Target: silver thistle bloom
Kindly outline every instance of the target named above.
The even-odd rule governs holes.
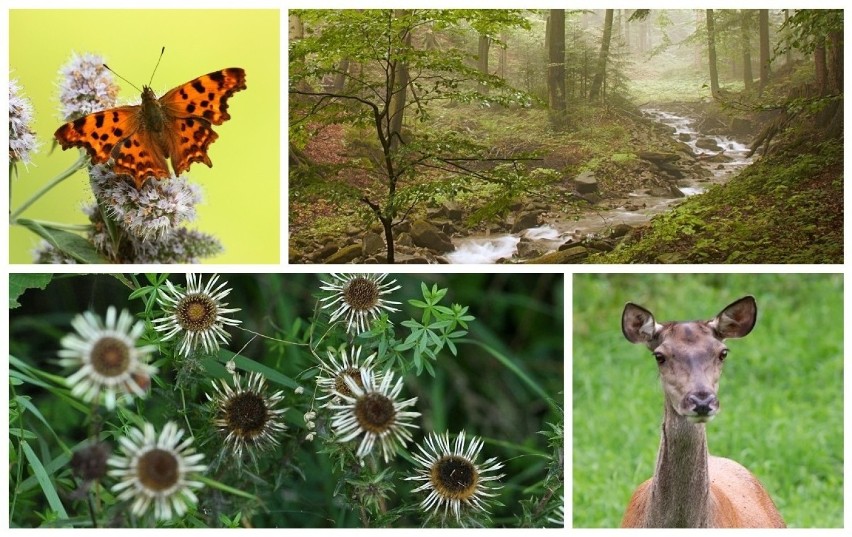
[[[497,495],[493,491],[502,487],[489,484],[505,475],[487,475],[501,469],[503,465],[493,457],[478,465],[476,460],[483,445],[482,440],[474,436],[465,448],[465,432],[461,431],[452,446],[447,431],[442,435],[433,433],[425,439],[425,447],[418,445],[419,453],[412,453],[419,466],[417,474],[405,479],[425,482],[411,492],[429,491],[428,495],[421,503],[421,507],[427,511],[431,510],[431,516],[439,515],[445,518],[450,515],[460,523],[464,514],[486,513],[488,509],[488,499]]]
[[[159,520],[170,520],[174,515],[181,517],[199,500],[193,491],[203,487],[203,483],[193,480],[193,474],[206,472],[206,466],[202,462],[205,455],[195,452],[191,445],[194,439],[190,436],[181,443],[184,433],[174,422],[168,422],[158,436],[150,423],[145,423],[143,429],[131,428],[126,436],[119,439],[124,455],[110,457],[106,463],[115,469],[109,471],[108,475],[119,478],[119,482],[111,488],[120,500],[134,500],[130,511],[137,516],[141,516],[154,504],[154,517]]]
[[[11,162],[21,162],[28,165],[31,161],[31,154],[38,150],[39,144],[31,125],[33,120],[33,110],[30,100],[23,95],[21,88],[16,79],[9,79],[9,158]]]
[[[181,223],[194,220],[196,216],[195,206],[202,198],[200,186],[191,183],[183,176],[171,178],[167,180],[148,180],[139,190],[130,182],[121,179],[107,167],[103,165],[95,165],[90,170],[91,185],[93,192],[109,216],[132,235],[143,240],[158,239],[175,230]]]
[[[102,394],[106,408],[112,410],[119,399],[123,402],[129,402],[133,396],[144,397],[152,375],[158,370],[147,362],[147,355],[157,348],[152,345],[137,347],[135,343],[144,330],[144,323],[140,321],[135,323],[131,314],[124,310],[118,315],[114,307],[109,307],[104,322],[91,311],[75,316],[71,323],[77,333],[67,334],[61,341],[62,349],[58,352],[60,366],[79,368],[66,379],[73,395],[87,402],[99,400]]]
[[[239,308],[226,309],[227,303],[221,302],[231,291],[226,281],[216,286],[219,276],[215,273],[204,286],[200,275],[188,273],[186,277],[187,282],[185,291],[178,290],[170,281],[166,280],[167,290],[160,288],[158,300],[167,316],[153,320],[154,327],[157,331],[164,332],[163,342],[177,336],[181,338],[178,348],[179,355],[189,356],[201,347],[206,355],[218,351],[220,343],[226,344],[230,336],[224,329],[225,326],[238,326],[242,321],[226,317],[227,314],[238,312]]]
[[[337,351],[327,350],[328,361],[320,361],[320,371],[316,378],[317,387],[325,394],[317,398],[319,400],[332,398],[337,399],[336,392],[349,396],[353,395],[347,386],[345,379],[349,377],[357,384],[362,387],[361,380],[361,368],[370,368],[377,353],[372,353],[362,361],[361,357],[362,347],[358,346],[348,350],[344,347]]]
[[[242,458],[244,448],[253,454],[253,450],[262,450],[278,444],[277,436],[287,428],[281,421],[286,408],[278,408],[279,403],[283,400],[283,391],[267,394],[265,377],[261,373],[251,372],[246,385],[242,387],[239,373],[233,373],[233,387],[222,378],[218,384],[215,380],[211,382],[215,391],[214,395],[206,394],[207,399],[215,404],[217,413],[213,423],[225,436],[225,444],[236,456],[238,460]]]
[[[395,453],[398,446],[403,446],[412,439],[409,428],[419,428],[410,419],[421,416],[419,412],[404,410],[416,403],[417,397],[401,401],[397,400],[402,389],[403,381],[401,377],[393,384],[393,372],[385,372],[379,380],[370,368],[360,367],[360,383],[347,375],[343,378],[350,395],[334,391],[340,401],[327,405],[333,412],[331,426],[338,442],[347,442],[363,435],[356,452],[357,457],[363,459],[370,453],[377,442],[381,445],[384,461],[388,462]]]
[[[401,303],[387,300],[382,297],[402,287],[398,285],[394,286],[396,280],[385,283],[388,274],[331,274],[332,282],[322,281],[321,290],[334,292],[329,296],[321,299],[323,309],[337,307],[331,314],[330,322],[334,322],[341,318],[346,319],[346,329],[351,334],[358,334],[368,330],[370,322],[378,318],[382,311],[395,312],[399,310],[391,306]]]
[[[104,59],[98,55],[86,53],[81,55],[75,54],[60,70],[61,77],[59,98],[61,107],[60,112],[62,118],[66,121],[70,121],[86,115],[116,106],[118,91],[119,89],[110,72],[104,66]]]

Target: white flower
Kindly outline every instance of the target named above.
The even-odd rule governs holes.
[[[376,442],[380,443],[385,462],[389,461],[399,445],[404,447],[411,439],[411,434],[408,428],[418,428],[407,420],[420,416],[419,412],[407,411],[403,409],[415,405],[417,397],[401,401],[397,401],[403,385],[402,377],[393,385],[393,373],[389,371],[382,375],[380,383],[370,368],[361,367],[360,372],[360,383],[348,376],[344,377],[349,394],[335,391],[340,401],[327,406],[334,412],[331,423],[337,442],[347,442],[363,435],[355,455],[362,459],[371,452]]]
[[[31,161],[31,154],[38,150],[39,144],[31,125],[33,121],[33,110],[30,100],[23,96],[23,92],[16,79],[9,79],[9,158],[11,162],[19,161],[29,165]]]
[[[218,385],[215,379],[212,383],[216,393],[212,396],[206,393],[208,400],[213,401],[217,408],[217,415],[213,423],[225,436],[225,444],[231,449],[238,459],[242,457],[244,448],[262,450],[279,443],[276,436],[287,428],[280,420],[287,408],[276,408],[283,399],[283,392],[279,391],[270,395],[266,394],[266,379],[261,373],[251,372],[245,387],[241,386],[239,373],[233,375],[233,389],[223,378]]]
[[[181,442],[184,432],[174,422],[168,422],[158,437],[151,423],[145,423],[143,429],[131,428],[126,436],[119,440],[125,456],[112,456],[108,461],[108,465],[115,468],[107,473],[111,476],[119,478],[119,482],[111,488],[120,500],[133,500],[131,511],[136,516],[143,515],[153,502],[155,519],[168,520],[174,515],[183,516],[191,505],[197,504],[198,499],[193,491],[203,487],[203,483],[193,480],[192,473],[205,473],[206,467],[202,462],[204,455],[196,452],[190,447],[193,441],[192,436]]]
[[[432,433],[425,441],[426,448],[418,444],[419,453],[412,453],[420,467],[415,475],[405,479],[425,482],[412,492],[429,491],[428,496],[420,503],[423,509],[444,517],[451,513],[457,522],[461,522],[462,515],[475,512],[488,512],[488,499],[497,495],[492,491],[501,488],[488,483],[501,479],[503,475],[486,475],[502,468],[502,463],[496,462],[496,458],[490,458],[480,465],[475,462],[483,445],[481,439],[474,437],[465,449],[465,432],[461,431],[451,447],[448,433],[440,434]]]
[[[119,89],[109,70],[104,67],[104,61],[101,56],[93,54],[74,54],[70,60],[61,68],[60,73],[62,77],[60,84],[60,93],[61,115],[64,120],[69,121],[116,106],[118,91]]]
[[[188,357],[202,347],[206,355],[218,351],[220,343],[227,344],[230,335],[224,330],[224,326],[237,326],[241,321],[225,317],[226,314],[238,312],[240,308],[226,309],[227,303],[221,302],[231,291],[225,282],[214,288],[220,276],[214,274],[204,287],[201,277],[188,272],[186,290],[181,291],[174,287],[170,281],[166,281],[168,290],[160,289],[158,301],[167,315],[153,321],[156,330],[164,333],[163,342],[179,335],[181,340],[178,346],[178,354]]]
[[[343,316],[347,323],[347,330],[351,335],[368,331],[370,322],[378,317],[382,311],[395,312],[399,310],[389,305],[397,305],[401,303],[382,299],[383,296],[401,288],[399,285],[395,286],[396,279],[384,284],[388,274],[331,274],[332,282],[323,281],[320,289],[335,293],[322,299],[323,309],[338,306],[331,315],[330,322],[334,322]]]
[[[352,348],[350,352],[344,347],[337,352],[331,349],[327,350],[328,361],[320,361],[320,371],[316,378],[317,387],[326,393],[316,399],[320,400],[335,397],[336,393],[341,393],[345,395],[353,395],[346,383],[346,377],[350,378],[358,385],[361,381],[361,368],[368,368],[372,366],[372,362],[376,355],[374,352],[361,362],[362,347],[358,346]]]
[[[106,407],[110,410],[114,408],[118,397],[125,403],[131,400],[132,396],[145,397],[150,381],[150,376],[158,370],[147,363],[147,355],[157,348],[152,345],[136,347],[137,340],[144,330],[144,322],[134,322],[131,314],[124,310],[118,316],[114,307],[108,307],[105,322],[92,312],[86,312],[75,317],[72,324],[77,333],[71,333],[62,338],[59,365],[80,368],[66,379],[73,395],[89,402],[98,400],[103,393]]]

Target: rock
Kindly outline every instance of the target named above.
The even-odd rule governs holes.
[[[648,195],[655,197],[666,198],[681,198],[685,196],[675,185],[672,185],[668,187],[658,186],[653,186],[647,190]]]
[[[584,194],[594,193],[598,191],[598,182],[593,172],[589,171],[584,171],[573,179],[574,186],[579,193]]]
[[[447,235],[452,236],[457,230],[453,222],[449,220],[445,219],[435,219],[431,220],[432,225],[433,225]]]
[[[706,137],[697,139],[695,146],[699,148],[714,151],[721,151],[722,149],[718,144],[717,139]]]
[[[362,243],[362,254],[364,257],[368,257],[378,253],[386,246],[383,237],[377,233],[372,232],[368,232],[363,236]]]
[[[394,235],[396,235],[409,232],[411,228],[411,221],[406,220],[400,223],[393,226],[393,231]]]
[[[511,233],[517,233],[526,229],[527,229],[539,226],[540,217],[543,211],[537,210],[522,213],[515,217],[513,225],[511,229]]]
[[[311,256],[311,259],[316,262],[321,262],[325,259],[337,252],[340,248],[335,244],[330,244],[325,246]]]
[[[564,264],[575,263],[584,259],[589,255],[588,249],[582,246],[576,246],[560,251],[552,252],[536,258],[525,261],[528,264]]]
[[[686,262],[686,257],[684,254],[677,252],[671,252],[667,253],[662,253],[657,256],[657,262],[664,264],[680,264]]]
[[[414,245],[429,249],[441,253],[452,252],[455,248],[448,236],[432,224],[423,220],[418,220],[412,224],[410,235]]]
[[[574,196],[580,199],[584,200],[590,204],[593,205],[600,203],[603,199],[603,197],[596,193],[582,194],[578,193],[574,193]]]
[[[544,254],[547,250],[546,248],[537,242],[526,239],[521,239],[517,246],[518,257],[525,258],[538,257]]]
[[[413,241],[410,234],[407,232],[403,232],[398,235],[395,239],[395,245],[400,246],[413,246]]]
[[[624,236],[628,234],[633,228],[629,224],[620,223],[613,227],[610,234],[610,238],[619,238]]]
[[[680,159],[680,155],[675,153],[655,152],[638,152],[637,155],[640,159],[649,161],[656,164],[663,162],[672,162],[676,161]]]
[[[355,260],[361,255],[362,249],[362,244],[352,244],[342,248],[335,253],[324,260],[324,263],[331,264],[344,264]]]
[[[614,244],[608,241],[604,240],[593,240],[585,244],[586,247],[592,250],[600,252],[608,252],[614,250]]]
[[[461,220],[463,216],[463,211],[460,204],[454,201],[448,200],[443,202],[439,208],[434,212],[433,216],[439,218],[446,218],[455,221]]]
[[[754,125],[749,119],[737,117],[733,117],[728,128],[728,129],[732,134],[737,135],[751,135],[754,131]]]

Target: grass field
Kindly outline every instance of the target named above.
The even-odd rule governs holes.
[[[658,321],[709,319],[734,300],[748,294],[756,296],[759,317],[754,331],[744,339],[727,340],[730,351],[718,390],[722,413],[706,427],[710,453],[735,459],[755,473],[770,493],[790,528],[843,527],[843,275],[797,274],[690,274],[574,275],[573,294],[573,526],[578,528],[618,526],[633,489],[653,474],[663,413],[663,398],[653,358],[645,347],[631,344],[621,334],[620,319],[625,302],[632,301],[651,310]]]

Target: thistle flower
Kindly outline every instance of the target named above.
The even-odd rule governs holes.
[[[103,393],[106,407],[111,410],[119,397],[126,403],[134,396],[145,397],[150,378],[158,369],[146,363],[148,354],[157,348],[151,345],[136,348],[136,341],[145,329],[141,321],[134,324],[132,316],[126,310],[117,315],[115,307],[108,307],[105,322],[90,311],[75,317],[72,324],[77,333],[67,334],[61,341],[62,349],[58,352],[60,365],[80,368],[66,379],[73,395],[89,402],[98,400]]]
[[[202,462],[204,455],[196,452],[190,447],[193,441],[191,436],[181,442],[185,432],[172,422],[168,422],[158,437],[151,423],[145,423],[143,429],[131,428],[126,436],[119,439],[124,455],[109,457],[108,465],[115,468],[107,473],[111,476],[119,478],[119,482],[111,488],[120,500],[134,500],[130,511],[137,516],[143,515],[153,503],[155,519],[168,521],[174,515],[181,517],[199,500],[193,491],[203,487],[203,483],[193,480],[192,474],[206,472],[206,466]]]
[[[403,446],[412,439],[408,428],[418,428],[407,420],[420,416],[419,412],[407,411],[403,409],[415,405],[417,397],[401,401],[397,400],[402,388],[403,381],[401,377],[393,385],[393,372],[388,371],[382,375],[380,381],[370,368],[360,367],[360,384],[347,375],[343,378],[351,395],[334,391],[340,402],[327,405],[334,413],[331,424],[338,442],[348,442],[364,434],[355,455],[363,459],[370,453],[377,441],[381,445],[384,461],[388,462],[399,446]]]
[[[29,165],[31,161],[31,154],[37,151],[39,144],[31,125],[33,118],[33,108],[28,98],[24,97],[21,88],[16,79],[9,79],[9,158],[11,162],[19,161]]]
[[[347,324],[347,331],[351,334],[357,334],[368,330],[370,322],[378,318],[382,310],[393,312],[400,311],[392,306],[401,303],[382,299],[383,296],[401,288],[399,285],[395,286],[396,279],[384,284],[388,274],[331,274],[332,281],[328,282],[322,281],[321,289],[325,291],[332,291],[332,295],[321,299],[323,309],[338,306],[331,315],[330,322],[334,322],[343,316]]]
[[[427,511],[431,510],[430,516],[440,515],[445,518],[451,514],[458,523],[462,522],[462,515],[488,512],[488,499],[497,496],[493,491],[499,488],[488,483],[501,479],[503,475],[486,475],[502,468],[502,463],[496,462],[496,458],[490,458],[480,465],[475,462],[483,445],[481,439],[474,437],[465,449],[465,432],[461,431],[451,447],[448,433],[440,434],[432,433],[425,441],[425,447],[418,445],[419,453],[413,453],[414,458],[420,466],[416,475],[405,479],[425,482],[411,492],[429,491],[428,495],[421,503],[421,507]]]
[[[201,202],[201,190],[199,186],[191,183],[183,176],[171,178],[167,180],[148,180],[140,190],[128,181],[121,180],[105,165],[96,165],[90,169],[90,181],[94,195],[109,216],[132,235],[142,240],[159,239],[176,229],[182,222],[195,220],[196,214],[195,205]]]
[[[214,287],[219,279],[219,275],[213,275],[205,286],[200,277],[189,272],[186,277],[187,283],[185,291],[177,290],[170,281],[166,280],[167,290],[160,288],[158,302],[163,308],[167,316],[153,320],[154,328],[160,332],[164,332],[163,342],[177,336],[182,340],[178,345],[178,354],[188,357],[202,346],[205,354],[211,354],[219,350],[219,343],[227,344],[230,335],[224,330],[224,326],[238,326],[242,321],[228,318],[226,314],[238,312],[239,308],[227,309],[222,300],[231,292],[231,288],[225,288],[228,282],[222,282],[218,287]]]
[[[104,59],[98,55],[86,53],[81,55],[75,54],[60,70],[61,77],[59,98],[61,107],[60,112],[62,118],[66,121],[71,121],[89,114],[114,107],[116,103],[119,89],[108,69],[104,67]]]
[[[339,353],[331,350],[327,351],[328,361],[320,361],[320,371],[316,379],[317,387],[326,394],[316,398],[321,400],[335,397],[335,392],[349,396],[353,393],[347,386],[345,379],[348,377],[361,387],[361,368],[367,368],[371,366],[376,353],[370,354],[364,361],[359,364],[362,347],[353,347],[348,355],[345,347],[340,349]]]
[[[266,394],[266,379],[261,373],[253,372],[249,376],[245,387],[241,386],[239,373],[233,375],[233,389],[223,378],[218,385],[215,379],[212,383],[215,395],[205,394],[207,398],[215,404],[218,414],[213,423],[222,433],[226,434],[225,443],[238,458],[242,458],[243,450],[263,450],[278,443],[276,436],[286,429],[281,420],[286,408],[276,408],[283,399],[283,392],[279,391],[270,395]]]

